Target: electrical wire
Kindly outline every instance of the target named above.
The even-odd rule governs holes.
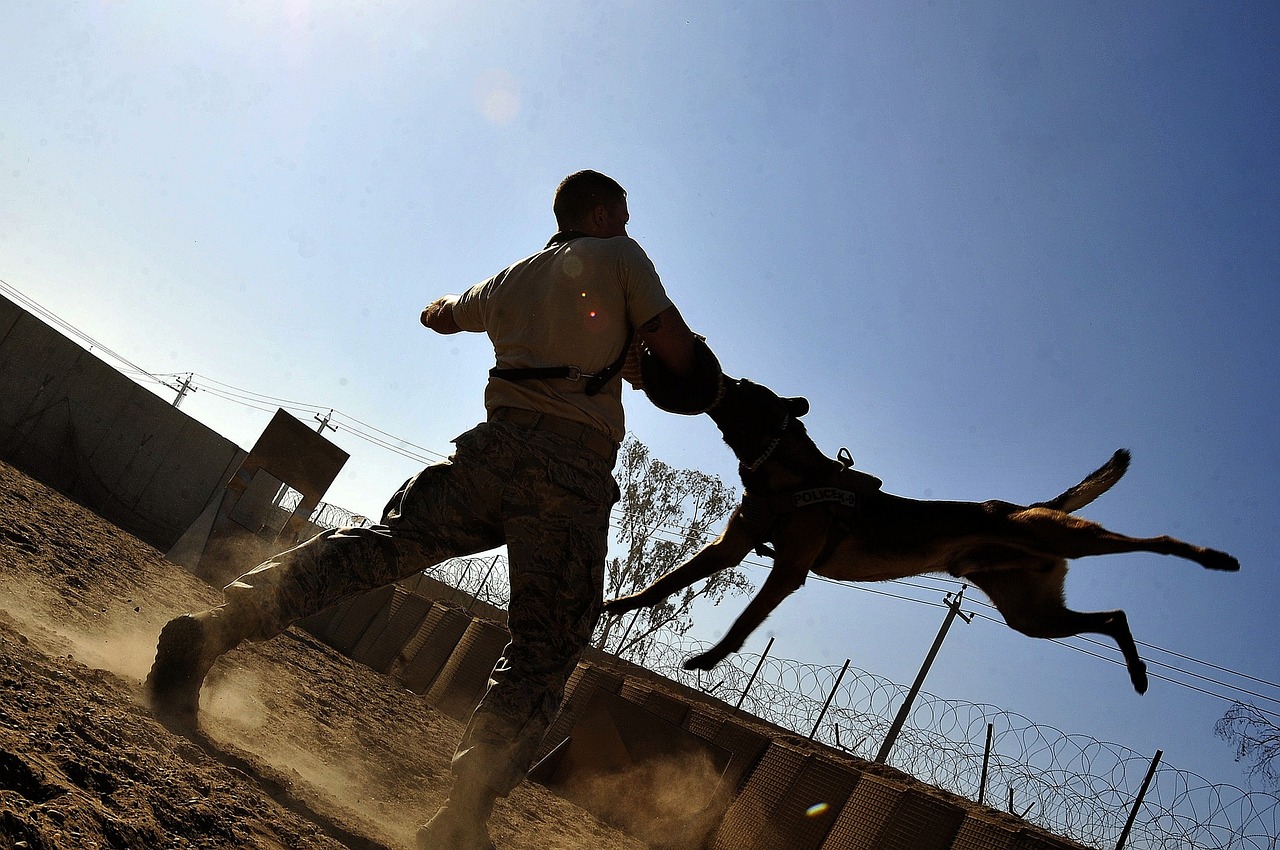
[[[315,416],[329,412],[329,424],[377,447],[422,463],[433,463],[447,455],[413,443],[332,408],[283,398],[240,388],[199,373],[153,373],[132,362],[24,295],[1,278],[0,289],[40,316],[91,348],[99,350],[128,367],[122,373],[174,389],[180,389],[162,379],[186,377],[191,389],[203,391],[214,397],[269,414],[277,408]],[[1280,697],[1264,694],[1163,661],[1153,660],[1150,665],[1247,697],[1280,705]],[[1265,687],[1280,690],[1280,684],[1145,642],[1136,642],[1142,647]],[[936,599],[922,599],[881,589],[871,585],[840,581],[813,574],[811,579],[850,590],[933,607],[946,608],[946,604]],[[886,583],[933,594],[942,588],[958,589],[964,583],[958,579],[925,575]],[[1122,660],[1092,651],[1079,643],[1110,649],[1109,645],[1086,636],[1077,636],[1074,642],[1051,638],[1056,644],[1110,663],[1124,665]],[[1152,671],[1152,677],[1222,700],[1238,702],[1242,700]],[[688,528],[666,524],[656,532],[673,540],[683,540]],[[999,611],[992,604],[979,599],[971,599],[965,606]],[[981,611],[973,611],[971,616],[1003,625],[1003,620]],[[769,565],[745,559],[741,565],[755,569],[769,569]],[[1253,705],[1258,711],[1272,717],[1280,717],[1280,713]]]
[[[331,415],[330,423],[340,418],[343,430],[376,446],[413,460],[430,463],[447,456],[398,437],[337,410],[240,389],[197,373],[191,373],[200,378],[199,388],[226,400],[269,412],[272,408],[260,406],[265,403],[314,415],[327,410]],[[1280,705],[1280,697],[1271,696],[1191,671],[1166,662],[1148,659],[1148,664],[1233,692],[1239,696],[1233,697],[1155,672],[1149,672],[1150,676],[1224,701],[1239,702],[1240,695]],[[846,589],[937,608],[947,608],[946,603],[934,599],[923,599],[884,590],[872,585],[841,581],[814,574],[810,579]],[[1140,646],[1262,685],[1280,690],[1280,684],[1236,671],[1149,643],[1138,642]],[[918,576],[916,581],[905,579],[892,580],[886,584],[932,593],[940,589],[921,582],[929,582],[956,590],[965,583],[958,579],[935,576]],[[1124,662],[1110,655],[1104,655],[1063,639],[1049,639],[1054,643],[1085,655],[1122,666]],[[655,533],[675,541],[682,540],[686,527],[665,524]],[[1086,636],[1077,636],[1075,640],[1109,650],[1109,645]],[[979,599],[971,599],[966,607],[982,607],[998,611],[992,604]],[[975,610],[973,616],[1004,626],[1003,620]],[[770,569],[769,565],[746,558],[741,565],[757,569]],[[1255,706],[1261,713],[1276,717],[1280,714]],[[403,446],[413,447],[417,452],[406,450]]]

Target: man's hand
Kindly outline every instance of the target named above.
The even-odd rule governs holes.
[[[462,330],[457,324],[453,316],[453,307],[459,296],[450,294],[438,299],[425,307],[421,314],[420,321],[426,327],[440,334],[454,334]]]

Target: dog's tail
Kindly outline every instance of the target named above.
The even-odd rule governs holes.
[[[1118,449],[1104,465],[1089,475],[1081,482],[1049,501],[1037,503],[1032,507],[1044,507],[1067,512],[1072,512],[1090,503],[1113,486],[1126,473],[1130,460],[1130,452],[1125,449]]]

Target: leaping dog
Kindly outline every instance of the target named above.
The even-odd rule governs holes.
[[[641,591],[606,603],[605,610],[617,614],[653,604],[717,571],[738,565],[753,547],[773,556],[774,564],[763,586],[717,645],[685,662],[686,669],[709,669],[739,648],[783,599],[802,586],[809,572],[842,581],[882,581],[941,571],[974,584],[988,596],[1011,628],[1036,638],[1060,638],[1087,632],[1109,635],[1119,645],[1136,691],[1145,693],[1149,681],[1123,611],[1076,612],[1064,605],[1064,582],[1070,558],[1144,550],[1189,559],[1209,569],[1235,571],[1240,567],[1235,557],[1166,536],[1139,538],[1124,536],[1071,514],[1113,486],[1127,470],[1130,454],[1121,448],[1107,463],[1073,487],[1049,501],[1023,506],[1001,501],[971,502],[914,500],[882,492],[880,480],[853,468],[843,451],[839,461],[824,456],[799,420],[810,408],[804,398],[782,398],[763,385],[725,376],[721,397],[708,412],[739,461],[745,495],[720,536],[683,564]]]

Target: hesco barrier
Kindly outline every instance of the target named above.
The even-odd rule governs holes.
[[[1010,825],[999,823],[970,812],[963,821],[951,846],[952,850],[1017,850],[1019,838],[1017,829]]]
[[[551,751],[567,739],[573,727],[585,710],[596,690],[603,690],[617,695],[625,682],[622,677],[587,663],[580,663],[569,677],[559,712],[545,734],[542,746],[535,757],[535,765],[548,756]]]
[[[396,587],[391,600],[373,619],[353,648],[352,658],[382,673],[386,673],[401,650],[422,624],[433,604],[429,599],[413,594],[401,587]]]
[[[343,654],[351,656],[357,643],[378,614],[391,603],[396,588],[393,584],[345,599],[311,617],[305,619],[298,624],[312,634]]]
[[[490,674],[509,640],[509,633],[504,626],[483,619],[473,619],[467,627],[453,652],[426,694],[427,701],[444,713],[459,720],[467,719],[484,693]]]
[[[1046,833],[1020,819],[950,795],[888,767],[867,762],[747,715],[718,699],[601,652],[589,651],[569,677],[562,705],[536,757],[531,779],[559,788],[576,802],[657,847],[690,850],[1075,850],[1082,846]],[[422,582],[384,588],[340,603],[306,622],[309,629],[329,645],[398,679],[444,713],[464,723],[481,697],[493,667],[510,637],[505,627],[447,602],[425,597]],[[652,798],[656,807],[665,803],[654,794],[654,772],[663,770],[664,737],[674,752],[700,740],[717,776],[698,788],[711,799],[696,812],[627,812],[619,823],[615,800]],[[607,794],[572,786],[573,766],[591,767],[606,782]],[[665,835],[653,835],[656,820],[665,824]],[[580,741],[576,752],[571,745],[576,726]]]
[[[584,661],[572,673],[559,714],[549,730],[530,777],[657,850],[701,850],[736,789],[727,788],[728,769],[736,754],[680,723],[692,714],[690,705],[668,695]]]
[[[966,815],[960,806],[943,799],[925,794],[914,788],[905,788],[871,774],[864,774],[835,823],[823,850],[949,850]]]
[[[392,663],[389,673],[415,693],[424,694],[433,683],[460,640],[471,620],[470,615],[463,609],[437,601],[433,603],[423,622],[405,644]]]
[[[858,782],[860,771],[851,765],[827,760],[785,741],[772,741],[728,809],[711,845],[712,850],[814,850],[821,847],[839,811]]]
[[[675,725],[682,726],[692,707],[688,703],[676,697],[655,689],[647,684],[629,679],[624,681],[620,693],[622,697],[642,707],[649,712]]]
[[[769,737],[762,732],[735,720],[724,712],[694,705],[687,718],[686,729],[728,752],[731,757],[722,774],[722,787],[727,795],[724,804],[725,809],[744,783],[770,743]]]

